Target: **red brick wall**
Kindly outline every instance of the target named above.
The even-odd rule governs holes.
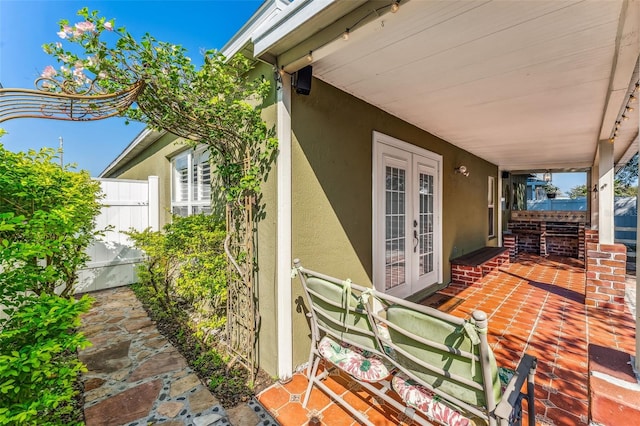
[[[466,284],[470,285],[482,278],[482,270],[480,266],[475,267],[471,266],[452,264],[451,267],[452,284]]]
[[[585,259],[586,251],[586,234],[585,225],[583,224],[579,224],[579,238],[578,255],[578,259],[584,260]]]
[[[540,254],[540,235],[520,234],[518,240],[518,249],[517,249],[519,253],[530,253],[538,255]]]
[[[536,220],[519,220],[508,222],[508,228],[516,237],[516,255],[523,252],[544,256],[552,255],[584,259],[585,248],[584,247],[584,240],[585,236],[584,231],[585,226],[583,223],[567,222],[548,222]]]
[[[497,272],[499,267],[506,264],[507,266],[510,262],[508,250],[498,256],[488,261],[481,265],[482,271],[483,276],[493,273]]]
[[[470,266],[454,264],[451,265],[452,284],[459,284],[470,285],[478,281],[486,275],[496,272],[500,266],[510,264],[509,256],[509,252],[507,251],[497,256],[478,266]]]
[[[575,258],[579,258],[579,242],[577,238],[573,237],[546,236],[546,246],[548,255],[552,255]]]
[[[508,221],[508,229],[514,231],[524,231],[517,234],[516,245],[516,255],[523,252],[528,253],[539,254],[540,248],[540,222],[520,220],[521,221]],[[525,232],[527,231],[533,232],[530,234]]]
[[[626,247],[621,244],[597,244],[597,231],[586,230],[586,283],[585,302],[587,306],[623,311],[625,307],[624,297],[625,293],[626,253]]]
[[[517,244],[518,236],[517,234],[503,234],[503,246],[509,249],[509,260],[514,262],[518,254],[518,248]]]

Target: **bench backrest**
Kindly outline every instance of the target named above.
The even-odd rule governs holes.
[[[485,388],[482,364],[480,360],[480,337],[471,323],[464,324],[437,317],[431,314],[417,311],[409,307],[396,304],[389,307],[386,312],[391,343],[397,363],[406,372],[428,385],[460,400],[475,406],[487,406],[486,391],[492,391],[496,402],[500,399],[500,385],[496,362],[492,352],[487,351],[485,361],[489,370],[492,383]]]
[[[340,281],[330,277],[303,269],[299,269],[300,278],[303,284],[312,319],[312,327],[318,327],[313,337],[317,340],[321,338],[321,334],[328,335],[339,341],[354,345],[364,350],[380,353],[380,345],[375,333],[373,323],[370,319],[361,297],[363,292],[369,293],[370,289],[345,281]]]

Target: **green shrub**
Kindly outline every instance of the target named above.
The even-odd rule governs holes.
[[[196,312],[220,318],[224,316],[226,305],[226,257],[223,246],[225,235],[225,227],[213,216],[200,214],[187,217],[174,217],[173,223],[166,225],[161,233],[148,230],[141,232],[132,231],[128,233],[135,245],[146,253],[147,260],[139,269],[138,274],[141,284],[149,285],[154,294],[165,307],[170,307],[185,303],[191,306]]]
[[[89,260],[85,250],[99,232],[95,232],[95,218],[100,212],[99,196],[100,184],[92,180],[87,171],[73,172],[69,166],[61,167],[57,162],[55,152],[50,149],[15,153],[5,150],[0,143],[0,242],[2,246],[0,253],[0,287],[10,287],[4,293],[29,291],[38,294],[53,294],[56,290],[64,296],[72,295],[77,278],[77,270]]]
[[[88,260],[86,248],[97,233],[94,229],[94,220],[100,210],[98,200],[99,184],[91,180],[87,172],[74,172],[57,164],[54,150],[46,149],[24,153],[7,152],[0,143],[0,310],[0,420],[0,424],[53,425],[79,424],[82,419],[81,407],[77,406],[77,382],[84,366],[78,361],[76,351],[87,346],[89,342],[75,330],[79,325],[79,315],[89,309],[91,300],[85,297],[77,301],[71,298],[77,278],[77,270]]]
[[[0,330],[0,424],[21,424],[30,425],[55,424],[78,424],[78,418],[83,418],[75,411],[74,398],[78,392],[74,385],[80,373],[87,370],[77,359],[76,351],[90,345],[83,335],[74,331],[79,325],[79,315],[89,309],[92,300],[85,296],[79,300],[45,294],[27,298],[19,308],[13,311],[13,315],[4,321]]]

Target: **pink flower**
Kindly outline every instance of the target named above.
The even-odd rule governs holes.
[[[104,28],[109,31],[113,31],[113,26],[111,22],[107,22],[104,24]]]
[[[46,78],[50,78],[54,77],[57,73],[57,72],[51,65],[47,65],[49,66],[46,66],[41,75],[41,77]]]
[[[92,23],[88,21],[83,21],[85,22],[80,22],[75,24],[75,29],[81,33],[93,31],[95,30],[95,24]]]
[[[73,72],[74,77],[75,77],[78,79],[84,79],[85,77],[83,70],[83,68],[75,68]]]
[[[89,82],[90,82],[90,80],[84,73],[84,68],[80,67],[73,69],[73,75],[75,83],[79,85]]]
[[[65,25],[66,26],[63,26],[62,30],[57,33],[57,34],[61,39],[65,39],[69,37],[72,34],[73,30],[74,29],[69,26]]]

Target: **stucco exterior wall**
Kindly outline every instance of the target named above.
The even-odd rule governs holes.
[[[292,95],[293,161],[293,231],[293,258],[300,258],[305,267],[367,285],[372,284],[372,141],[374,130],[426,149],[443,156],[442,201],[443,283],[450,282],[450,259],[487,245],[497,245],[497,238],[488,239],[488,217],[487,204],[488,176],[497,177],[497,167],[385,112],[314,78],[310,96]],[[299,343],[308,340],[309,330],[306,319],[294,302],[294,365],[304,364],[308,356],[308,345]],[[470,172],[469,178],[455,173],[454,167],[464,164]],[[300,284],[294,280],[294,301],[302,301]],[[499,199],[496,193],[495,218],[500,207]]]
[[[277,376],[277,332],[276,328],[277,308],[276,278],[277,236],[277,175],[276,164],[274,163],[261,186],[260,213],[256,219],[257,231],[255,242],[256,255],[258,260],[258,270],[256,278],[256,295],[258,308],[261,318],[258,339],[258,363],[262,369],[272,376]],[[268,127],[275,129],[276,121],[276,93],[272,67],[266,64],[258,63],[248,78],[268,78],[271,82],[271,91],[263,103],[262,115]]]

